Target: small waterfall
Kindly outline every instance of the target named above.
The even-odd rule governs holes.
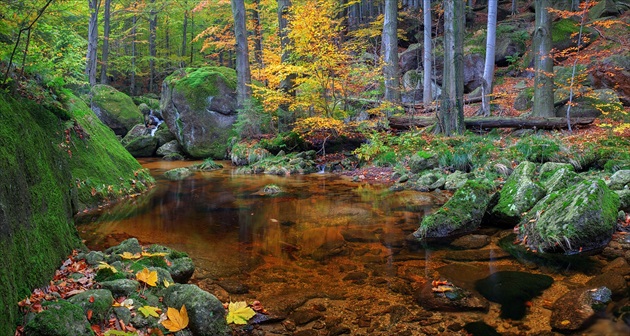
[[[161,123],[163,123],[163,120],[161,120],[156,116],[154,114],[152,109],[150,113],[148,116],[149,119],[147,125],[150,129],[150,132],[151,136],[154,136]]]
[[[326,165],[325,163],[323,164],[317,164],[316,168],[317,167],[319,169],[318,174],[324,174],[326,171]]]

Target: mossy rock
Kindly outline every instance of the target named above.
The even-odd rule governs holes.
[[[514,108],[517,110],[521,111],[525,111],[531,109],[533,105],[533,101],[534,91],[533,87],[529,87],[531,88],[527,88],[520,91],[519,92],[514,102]]]
[[[620,204],[619,209],[624,211],[626,212],[630,212],[630,189],[624,189],[622,190],[615,190],[620,200]]]
[[[578,44],[577,37],[580,30],[580,23],[570,19],[561,19],[552,23],[552,28],[551,32],[552,36],[552,48],[561,51],[573,47],[577,47]],[[588,45],[593,39],[597,37],[589,27],[585,27],[582,32],[582,37],[587,39],[588,43],[582,42],[582,47]]]
[[[30,321],[25,325],[24,334],[27,336],[38,336],[42,335],[55,336],[66,336],[70,335],[83,336],[90,336],[94,335],[89,322],[85,313],[81,307],[64,300],[56,301],[45,305],[45,310],[39,313]]]
[[[162,114],[167,125],[187,154],[196,158],[206,158],[223,159],[227,153],[228,139],[234,134],[233,125],[237,118],[236,113],[236,73],[233,69],[222,67],[204,67],[195,69],[191,68],[176,71],[165,79],[163,83],[161,102]]]
[[[526,161],[518,165],[505,183],[501,190],[497,205],[491,210],[491,214],[498,219],[499,222],[510,225],[518,223],[521,213],[525,212],[534,206],[545,194],[545,190],[537,183],[532,180],[536,170],[536,165]]]
[[[163,294],[165,305],[179,310],[185,304],[190,322],[188,327],[193,334],[199,336],[224,336],[231,335],[231,330],[228,326],[225,316],[225,310],[222,303],[216,297],[194,285],[189,285],[175,284],[167,288]]]
[[[189,177],[193,175],[193,173],[190,169],[183,167],[181,168],[176,168],[169,170],[164,173],[164,176],[168,179],[173,181],[182,180]]]
[[[172,278],[175,282],[183,284],[187,283],[192,276],[195,270],[194,264],[191,258],[187,257],[182,257],[171,260],[171,264],[167,268]]]
[[[106,289],[95,289],[91,290],[88,290],[70,297],[67,301],[78,306],[83,309],[84,314],[88,314],[88,311],[92,311],[92,320],[95,322],[104,322],[109,319],[109,315],[114,301],[112,294],[112,292]]]
[[[119,280],[106,281],[100,282],[101,288],[109,290],[115,296],[127,296],[136,291],[140,286],[139,282],[135,280],[127,279],[117,279]]]
[[[202,163],[195,165],[189,167],[189,169],[196,171],[209,171],[218,170],[223,168],[223,165],[215,162],[211,159],[207,159],[202,162]]]
[[[140,111],[129,96],[108,85],[98,84],[92,87],[91,94],[91,108],[101,121],[113,130],[116,135],[123,136],[136,125],[143,123],[144,119]]]
[[[469,180],[459,189],[455,193],[447,203],[434,213],[427,216],[423,219],[418,230],[413,233],[413,237],[420,240],[432,239],[458,235],[474,231],[479,227],[488,205],[494,188],[490,182]]]
[[[541,200],[523,217],[518,227],[518,238],[533,250],[541,252],[563,252],[569,254],[600,248],[610,241],[615,227],[619,205],[619,196],[609,189],[603,180],[585,180],[551,193]]]
[[[630,170],[618,170],[611,176],[608,185],[610,189],[615,190],[619,190],[626,189],[630,188]]]
[[[245,165],[250,165],[260,161],[272,155],[269,151],[263,148],[256,142],[251,142],[241,141],[233,145],[230,151],[230,159],[234,165],[240,166]]]
[[[120,255],[126,252],[133,254],[137,254],[142,252],[142,247],[137,239],[138,238],[130,238],[123,241],[119,244],[111,247],[105,250],[105,254],[116,255]]]
[[[183,151],[177,140],[173,140],[169,142],[168,142],[161,146],[157,148],[156,154],[159,156],[165,157],[170,155],[177,154],[181,156]],[[159,142],[158,140],[158,144],[159,146]]]
[[[543,180],[541,177],[541,185],[545,188],[547,195],[552,193],[566,188],[570,186],[584,181],[584,178],[579,175],[568,168],[567,167],[558,169],[549,177]]]
[[[423,151],[422,151],[415,154],[410,158],[408,163],[411,173],[417,174],[425,170],[429,170],[435,168],[439,166],[437,155]]]

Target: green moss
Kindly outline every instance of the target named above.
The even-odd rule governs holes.
[[[86,208],[94,207],[100,203],[112,201],[125,196],[146,191],[154,182],[148,171],[142,168],[135,158],[121,146],[116,136],[109,128],[102,124],[88,106],[82,101],[69,92],[64,92],[64,103],[76,122],[72,124],[66,125],[70,142],[66,144],[69,150],[68,161],[77,190],[78,201],[75,211],[81,211]]]
[[[579,32],[580,27],[578,23],[570,19],[562,19],[553,23],[552,28],[552,40],[553,44],[561,42],[566,41],[567,37],[571,36],[574,34]]]
[[[130,97],[124,93],[119,91],[112,87],[107,85],[95,85],[92,89],[92,103],[97,106],[108,111],[119,119],[129,130],[135,125],[143,122],[143,118],[138,108]]]
[[[178,91],[183,92],[185,96],[193,108],[199,110],[205,106],[205,97],[216,96],[219,92],[216,86],[217,80],[221,79],[231,90],[236,90],[236,73],[233,69],[225,67],[204,67],[202,68],[190,68],[174,73],[166,78],[165,80],[175,87]]]
[[[73,249],[82,246],[72,222],[72,196],[75,190],[68,167],[68,156],[59,148],[62,141],[63,122],[54,114],[35,102],[22,101],[0,94],[0,180],[4,182],[0,188],[0,272],[0,306],[2,310],[0,317],[0,335],[13,334],[18,312],[16,303],[28,296],[33,288],[47,283],[60,263]]]
[[[135,262],[133,266],[132,265],[132,269],[138,269],[141,271],[144,267],[148,268],[149,267],[155,267],[168,268],[168,266],[164,258],[159,256],[155,256],[153,257],[143,258]]]
[[[100,282],[117,280],[122,279],[126,279],[126,275],[122,272],[118,272],[114,273],[112,270],[108,269],[101,269],[99,270],[98,270],[96,275],[94,279],[95,282]]]

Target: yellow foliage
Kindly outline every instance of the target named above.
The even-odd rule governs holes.
[[[146,268],[145,267],[142,271],[137,273],[136,276],[137,280],[145,283],[150,286],[154,287],[157,286],[157,281],[158,277],[156,271],[150,271]]]
[[[230,302],[228,306],[228,313],[226,317],[227,323],[242,324],[247,324],[247,321],[253,317],[256,314],[254,310],[248,306],[246,302]]]

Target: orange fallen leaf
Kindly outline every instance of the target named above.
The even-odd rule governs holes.
[[[179,312],[177,309],[169,307],[167,313],[168,319],[162,322],[162,325],[170,331],[172,332],[176,332],[185,328],[188,326],[189,320],[185,305],[182,306]]]
[[[92,310],[88,310],[87,313],[87,319],[90,320],[91,320],[93,313],[93,311]]]

